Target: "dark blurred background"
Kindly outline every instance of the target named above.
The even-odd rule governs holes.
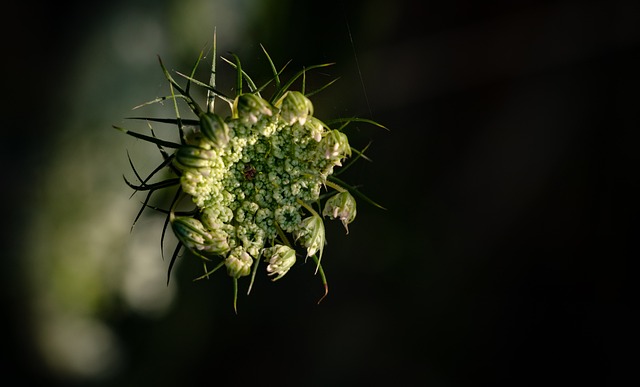
[[[638,164],[639,12],[634,1],[386,1],[165,0],[139,1],[21,3],[5,14],[3,72],[3,261],[0,296],[3,311],[2,378],[24,385],[70,386],[263,385],[296,386],[422,385],[451,386],[582,384],[616,387],[635,374],[635,300],[630,296],[640,233]],[[238,53],[246,70],[264,81],[270,72],[259,45],[263,44],[278,66],[292,59],[289,69],[325,62],[337,62],[308,80],[320,84],[333,76],[341,79],[313,99],[319,119],[356,115],[377,120],[391,131],[360,124],[351,129],[352,143],[363,148],[371,139],[370,162],[360,162],[344,176],[388,209],[384,211],[362,202],[347,237],[340,224],[327,224],[328,243],[322,260],[331,286],[328,298],[316,306],[323,289],[310,264],[299,265],[275,285],[260,275],[250,297],[240,295],[238,316],[231,310],[231,284],[223,274],[209,281],[191,282],[201,268],[193,257],[181,259],[169,286],[165,286],[167,262],[160,257],[161,216],[147,211],[131,234],[129,228],[143,196],[131,198],[121,174],[131,177],[126,150],[141,171],[150,171],[159,159],[153,148],[113,130],[110,125],[128,125],[132,106],[169,93],[155,55],[171,69],[187,72],[201,50],[211,44],[213,27],[217,27],[219,54]],[[219,62],[221,88],[233,84],[233,74]],[[171,105],[148,108],[147,115],[171,115]]]

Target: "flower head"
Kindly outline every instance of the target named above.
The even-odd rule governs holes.
[[[326,281],[320,263],[326,240],[323,218],[312,208],[325,202],[322,214],[330,219],[340,219],[345,227],[355,219],[356,205],[352,195],[330,178],[335,168],[353,153],[344,129],[350,120],[335,120],[342,125],[335,130],[315,116],[313,102],[302,92],[288,89],[303,72],[287,82],[280,82],[280,73],[274,70],[275,90],[270,99],[260,95],[267,85],[258,88],[240,67],[238,59],[236,68],[238,72],[237,96],[229,98],[215,91],[214,73],[208,89],[206,109],[201,108],[188,90],[178,85],[161,63],[173,91],[177,89],[198,120],[182,119],[176,104],[176,119],[149,119],[153,121],[176,124],[180,139],[179,143],[124,130],[128,134],[152,143],[160,149],[164,161],[138,186],[129,183],[132,188],[151,192],[180,185],[174,201],[165,211],[174,233],[184,247],[207,262],[217,260],[219,264],[211,271],[205,270],[205,277],[223,266],[233,280],[236,293],[238,279],[256,272],[262,256],[267,265],[265,272],[275,280],[282,278],[296,262],[296,245],[290,243],[290,237],[316,261],[326,290]],[[146,183],[152,176],[164,168],[176,176],[156,183]],[[230,115],[226,117],[214,113],[213,101],[227,102]],[[193,203],[193,209],[176,215],[175,211],[184,195]],[[323,189],[333,189],[339,192],[333,196],[321,194]],[[250,93],[242,93],[243,77],[250,89]],[[179,255],[177,248],[171,262]],[[171,155],[166,149],[176,149]],[[179,96],[171,94],[175,102]]]

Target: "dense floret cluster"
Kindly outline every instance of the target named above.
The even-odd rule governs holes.
[[[200,120],[200,128],[190,137],[189,143],[177,149],[174,163],[182,173],[180,180],[182,190],[190,195],[199,212],[197,217],[172,217],[172,223],[175,233],[184,245],[202,255],[212,254],[225,256],[224,264],[229,274],[235,278],[249,275],[254,261],[262,256],[267,242],[277,239],[279,229],[294,236],[299,243],[306,248],[306,256],[313,256],[322,250],[325,243],[322,217],[308,205],[317,201],[329,175],[352,153],[347,136],[338,130],[328,128],[319,120],[312,116],[313,106],[309,99],[298,91],[288,91],[272,106],[265,100],[253,94],[242,94],[236,98],[231,118],[226,121],[214,113],[202,113]],[[281,278],[295,262],[295,255],[288,254],[287,246],[276,244],[269,259],[268,272]],[[355,218],[355,201],[349,192],[345,190],[339,194],[349,198],[346,205],[337,200],[328,200],[323,213],[333,218],[340,218],[346,224]]]
[[[175,124],[179,130],[181,143],[174,143],[120,128],[129,135],[156,144],[165,160],[145,179],[139,177],[140,185],[128,184],[137,191],[150,191],[136,219],[140,216],[154,191],[176,186],[178,190],[170,208],[166,210],[167,220],[179,241],[169,265],[169,274],[182,246],[203,260],[205,273],[201,278],[207,278],[218,269],[225,267],[234,284],[234,309],[237,297],[237,279],[251,275],[250,291],[260,261],[267,263],[266,272],[274,281],[282,278],[297,262],[296,244],[305,251],[300,255],[315,260],[327,292],[326,279],[320,262],[325,244],[324,218],[341,220],[348,234],[348,225],[356,218],[356,201],[351,193],[358,193],[356,189],[333,177],[334,170],[355,152],[359,158],[363,153],[352,149],[343,128],[352,121],[378,124],[368,120],[350,119],[336,120],[338,128],[332,128],[313,115],[313,104],[303,92],[288,89],[295,79],[305,74],[300,72],[282,87],[278,72],[274,72],[276,90],[271,99],[264,99],[251,79],[242,71],[238,60],[234,66],[238,73],[237,96],[228,98],[215,89],[214,76],[208,85],[186,76],[188,85],[183,89],[160,63],[173,93],[146,104],[170,100],[174,101],[176,119],[143,118],[144,120]],[[188,92],[192,82],[207,88],[207,109],[201,109]],[[228,103],[230,114],[226,119],[214,112],[213,102],[216,98]],[[177,100],[184,100],[197,118],[188,120],[180,118]],[[168,168],[177,176],[157,183],[148,182],[157,172]],[[195,207],[191,212],[178,212],[173,210],[184,196],[188,196]],[[243,77],[251,91],[242,94]],[[171,154],[164,148],[175,149]]]

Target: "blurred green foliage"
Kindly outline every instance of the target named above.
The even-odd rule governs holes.
[[[631,1],[551,2],[314,1],[145,0],[97,3],[65,2],[21,3],[3,26],[6,45],[2,73],[7,81],[3,117],[3,149],[6,258],[1,280],[7,337],[2,374],[35,385],[125,386],[264,383],[282,385],[540,385],[549,381],[619,385],[631,368],[628,334],[631,330],[630,261],[637,256],[638,204],[636,133],[637,119],[638,18]],[[165,286],[166,262],[160,256],[161,217],[149,213],[130,234],[129,229],[141,198],[132,197],[120,174],[127,169],[126,148],[141,171],[157,164],[155,149],[113,131],[110,126],[131,107],[167,92],[156,54],[172,69],[190,69],[196,54],[211,43],[213,26],[218,29],[220,54],[231,51],[241,56],[249,74],[270,73],[258,45],[263,44],[274,60],[294,68],[313,63],[337,62],[328,75],[342,79],[313,99],[317,116],[363,116],[385,124],[393,132],[356,130],[352,142],[373,143],[368,153],[374,163],[350,169],[349,176],[389,210],[361,207],[346,239],[341,223],[326,228],[331,253],[322,259],[332,289],[320,307],[315,302],[322,292],[311,263],[273,285],[257,278],[250,301],[237,317],[228,306],[230,290],[226,281],[190,281],[198,275],[189,265],[179,266],[169,286]],[[221,88],[231,88],[235,79],[220,71]]]

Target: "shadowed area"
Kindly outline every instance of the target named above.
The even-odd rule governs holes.
[[[14,25],[3,25],[5,39],[3,124],[2,133],[5,211],[1,302],[4,312],[3,376],[32,385],[124,386],[267,383],[286,386],[427,385],[433,386],[540,385],[551,380],[567,384],[619,385],[631,372],[630,341],[632,323],[631,277],[639,227],[637,167],[639,21],[630,1],[486,2],[349,1],[343,2],[162,0],[87,4],[77,2],[18,5]],[[259,44],[263,44],[276,64],[294,70],[320,63],[337,62],[307,80],[319,86],[338,76],[337,82],[311,99],[319,119],[354,116],[374,119],[391,130],[356,124],[348,136],[359,149],[372,142],[367,154],[374,162],[359,161],[343,176],[387,209],[382,210],[361,201],[347,236],[340,222],[326,222],[327,241],[322,262],[329,281],[329,295],[317,306],[324,289],[312,261],[297,264],[277,283],[259,274],[249,297],[241,286],[237,315],[233,312],[231,280],[221,271],[207,281],[191,281],[202,274],[199,261],[191,256],[179,257],[168,286],[165,274],[176,238],[168,234],[161,257],[162,214],[148,209],[130,231],[144,194],[132,195],[121,175],[135,181],[126,152],[141,174],[149,173],[161,159],[155,147],[114,130],[111,125],[145,128],[144,123],[128,121],[132,107],[168,93],[157,55],[171,71],[188,72],[201,50],[209,48],[216,26],[220,55],[237,54],[253,79],[267,80],[271,72]],[[231,91],[235,84],[234,70],[219,61],[218,88]],[[145,106],[144,115],[170,116],[171,105]],[[153,206],[171,201],[169,194],[153,197]],[[209,56],[197,77],[207,82]],[[169,125],[153,127],[170,137]]]

